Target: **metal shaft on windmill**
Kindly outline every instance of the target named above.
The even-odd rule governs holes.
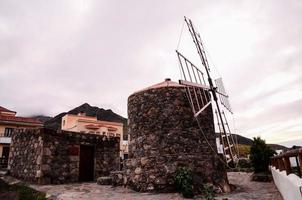
[[[226,138],[227,147],[224,147],[224,151],[227,150],[228,150],[230,154],[230,158],[234,163],[234,158],[229,139],[227,135],[226,129],[222,115],[220,107],[218,101],[216,87],[214,87],[212,79],[210,74],[210,70],[204,47],[200,37],[199,33],[197,33],[191,20],[186,17],[184,17],[186,23],[188,27],[196,47],[200,58],[202,63],[205,68],[208,79],[208,81],[213,98],[215,102],[216,107],[218,112],[218,116],[221,123],[222,129],[223,132]]]

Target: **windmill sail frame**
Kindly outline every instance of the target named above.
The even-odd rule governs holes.
[[[227,128],[230,133],[228,124],[224,113],[221,109],[218,102],[218,95],[221,104],[225,107],[232,113],[231,107],[221,79],[215,81],[217,87],[214,86],[210,73],[210,69],[205,50],[204,46],[199,33],[196,30],[192,22],[189,18],[185,17],[184,19],[186,23],[200,58],[202,64],[205,69],[207,77],[207,84],[204,77],[204,73],[195,65],[184,56],[180,52],[176,50],[177,55],[184,80],[179,80],[179,83],[186,86],[189,99],[194,116],[198,121],[197,117],[212,103],[211,97],[212,97],[216,106],[216,113],[220,135],[221,144],[223,145],[223,154],[228,164],[231,160],[234,164],[237,157],[234,149],[235,147],[232,137],[231,133],[227,134]],[[228,138],[231,137],[231,140]]]

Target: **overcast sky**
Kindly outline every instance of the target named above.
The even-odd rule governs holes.
[[[35,114],[41,114],[53,116],[61,112],[69,110],[86,102],[92,105],[112,110],[127,118],[127,97],[135,91],[162,81],[167,77],[177,80],[180,76],[175,50],[179,41],[184,15],[191,18],[200,32],[210,57],[213,76],[222,76],[231,99],[231,103],[235,113],[235,127],[238,133],[248,137],[261,136],[268,142],[280,143],[288,145],[297,144],[302,145],[302,49],[302,1],[253,0],[249,1],[175,1],[144,0],[128,1],[73,0],[67,1],[27,1],[1,0],[0,8],[0,105],[16,111],[18,115],[29,116]],[[178,48],[188,54],[196,54],[196,49],[186,47],[192,41],[186,39],[187,30],[185,26]]]

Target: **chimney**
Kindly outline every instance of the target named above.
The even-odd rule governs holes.
[[[86,116],[86,113],[82,111],[78,113],[78,116]]]

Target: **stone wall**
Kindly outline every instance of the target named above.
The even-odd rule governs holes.
[[[79,178],[80,145],[88,145],[94,147],[94,177],[95,181],[99,176],[109,175],[111,171],[119,169],[119,138],[115,137],[108,138],[105,136],[90,134],[61,131],[55,131],[47,129],[41,129],[34,132],[23,132],[13,133],[12,141],[14,146],[11,150],[12,152],[9,163],[9,168],[12,175],[19,178],[25,179],[31,182],[37,182],[41,184],[55,184],[77,182]],[[22,170],[23,165],[33,168],[31,178],[31,179],[26,178],[26,174]],[[20,151],[32,152],[34,155],[38,154],[38,156],[31,156],[30,159],[23,159],[27,156]],[[40,148],[36,149],[38,143]],[[37,163],[39,163],[38,167],[36,167]],[[24,147],[21,150],[20,146]],[[15,156],[21,154],[21,156]],[[30,145],[25,145],[29,143]]]
[[[186,166],[192,169],[197,178],[201,182],[209,182],[217,185],[222,182],[227,183],[226,170],[218,158],[216,153],[210,148],[200,130],[196,121],[193,116],[190,105],[187,99],[186,93],[184,87],[164,87],[160,88],[147,90],[131,95],[128,100],[128,109],[129,131],[131,140],[129,146],[129,160],[127,161],[125,171],[128,185],[136,191],[169,191],[173,190],[173,178],[178,167],[182,166]],[[215,134],[212,110],[210,105],[201,115],[199,121],[208,141],[216,152]]]
[[[42,162],[43,140],[39,130],[37,129],[28,129],[23,130],[15,130],[12,136],[12,140],[10,148],[10,153],[9,157],[14,159],[9,159],[8,168],[12,176],[17,177],[15,178],[20,178],[26,181],[32,182],[36,181],[37,172],[39,172],[41,168]]]

